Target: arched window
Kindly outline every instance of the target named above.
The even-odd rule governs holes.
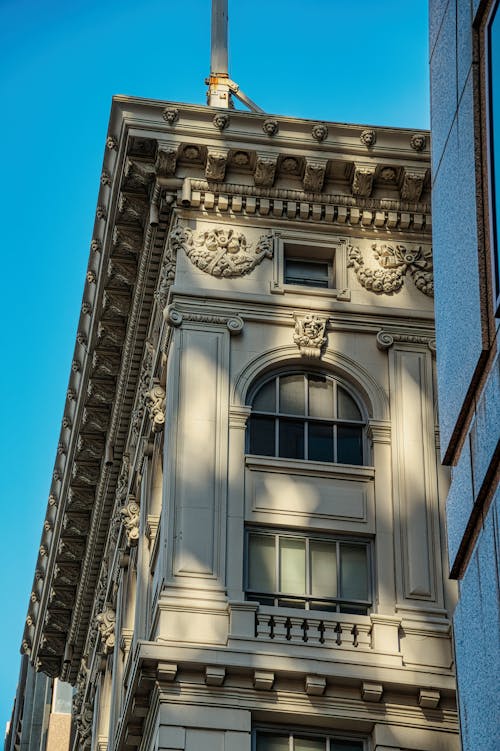
[[[355,397],[333,377],[314,373],[295,372],[278,375],[266,381],[255,391],[251,400],[252,412],[249,424],[248,451],[252,454],[356,465],[364,464],[364,433],[365,421]]]

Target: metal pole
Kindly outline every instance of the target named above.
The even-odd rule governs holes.
[[[213,0],[212,5],[211,36],[211,55],[210,74],[213,76],[228,76],[228,0]]]
[[[263,112],[255,103],[240,90],[239,86],[229,78],[228,67],[228,0],[212,0],[211,41],[210,76],[204,81],[208,84],[207,99],[208,106],[223,108],[229,108],[234,106],[231,99],[232,94],[254,112],[261,113]]]

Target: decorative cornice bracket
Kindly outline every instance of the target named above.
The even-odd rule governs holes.
[[[361,197],[368,197],[371,195],[376,168],[375,165],[363,163],[354,163],[351,187],[353,195]]]

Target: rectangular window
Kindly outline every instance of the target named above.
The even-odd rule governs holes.
[[[334,287],[334,254],[331,248],[325,248],[314,246],[301,245],[293,243],[284,243],[284,282],[288,285],[304,286],[329,289]]]
[[[321,735],[314,733],[309,733],[302,731],[293,732],[283,731],[258,730],[255,735],[255,751],[363,751],[364,747],[363,741],[352,739]]]
[[[500,315],[500,12],[498,3],[492,14],[489,24],[488,44],[489,48],[489,68],[488,72],[489,86],[489,100],[490,154],[490,174],[492,227],[493,232],[492,243],[492,258],[496,303],[496,315]]]
[[[360,614],[366,614],[371,606],[370,567],[370,544],[362,541],[300,535],[282,532],[249,531],[247,541],[248,556],[246,590],[248,599],[267,605]]]

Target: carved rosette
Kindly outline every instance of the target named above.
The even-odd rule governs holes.
[[[115,643],[115,633],[116,615],[114,610],[111,606],[107,605],[102,612],[96,616],[96,621],[105,653],[109,653],[113,650]]]
[[[423,293],[429,296],[433,295],[432,259],[430,249],[426,254],[421,246],[410,249],[401,244],[390,245],[374,243],[372,247],[374,259],[378,265],[369,267],[365,265],[365,260],[359,248],[350,246],[348,257],[348,267],[353,268],[358,281],[365,289],[378,293],[391,294],[400,290],[403,286],[405,277],[407,273],[411,275],[416,287]]]
[[[177,227],[171,234],[171,244],[177,249],[181,247],[194,265],[201,270],[216,277],[228,278],[241,276],[251,272],[265,258],[273,258],[273,241],[270,235],[262,235],[255,247],[248,243],[244,235],[230,228],[218,228],[194,234],[190,228]]]
[[[166,397],[165,390],[160,384],[155,384],[145,395],[145,402],[152,425],[152,429],[155,434],[163,430],[165,422],[165,415]]]
[[[294,342],[299,348],[301,356],[313,358],[320,358],[324,347],[327,342],[327,337],[325,333],[326,326],[328,318],[311,313],[304,316],[296,316],[295,332],[293,338]]]
[[[120,513],[127,540],[129,546],[133,546],[137,544],[139,537],[140,511],[140,507],[134,496],[130,496],[128,503],[120,509]]]

